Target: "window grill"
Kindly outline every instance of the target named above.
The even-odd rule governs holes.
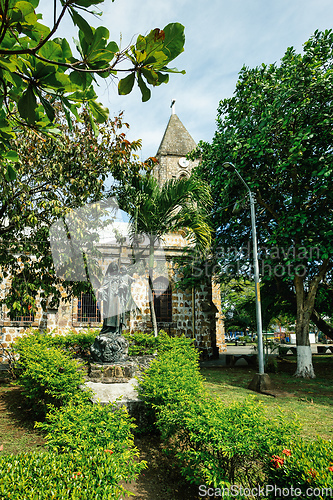
[[[154,280],[154,304],[156,319],[157,322],[172,322],[172,292],[171,287],[167,279],[163,277],[161,277]],[[155,292],[162,292],[162,293],[156,296]]]
[[[4,315],[4,321],[17,322],[21,323],[28,322],[34,322],[35,319],[33,314],[28,315],[24,315],[12,317],[10,317],[9,312],[10,311],[6,311]]]
[[[96,300],[94,295],[90,293],[81,293],[80,299],[78,300],[77,309],[77,322],[97,322],[101,322],[100,302]]]

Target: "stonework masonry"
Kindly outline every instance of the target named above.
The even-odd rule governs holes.
[[[184,335],[193,339],[203,359],[215,357],[226,350],[224,334],[224,328],[219,285],[211,278],[207,277],[206,282],[190,289],[183,290],[176,285],[182,279],[174,262],[174,258],[182,253],[183,248],[189,244],[180,232],[168,235],[164,242],[164,248],[167,264],[167,274],[170,284],[171,314],[167,321],[158,323],[158,328],[166,331],[172,335]],[[78,321],[78,298],[67,302],[63,300],[57,310],[49,309],[45,311],[39,310],[32,321],[14,321],[9,319],[8,312],[3,306],[0,318],[0,338],[3,345],[8,346],[16,336],[21,335],[28,328],[35,328],[48,331],[57,334],[66,332],[70,329],[78,331],[89,328],[101,328],[101,321],[92,321],[88,318],[83,322]],[[154,174],[161,185],[168,180],[190,175],[191,171],[198,163],[186,160],[186,155],[191,151],[196,148],[196,144],[176,114],[172,114],[157,153],[158,163],[154,170]],[[127,327],[129,331],[152,331],[148,297],[147,279],[136,277],[132,290],[133,297],[137,304],[139,309],[128,314]],[[100,245],[99,249],[109,258],[101,259],[100,264],[104,274],[108,263],[111,258],[119,259],[119,248]],[[123,247],[121,260],[125,264],[130,263],[130,249]],[[5,279],[0,286],[0,291],[3,295],[8,284]],[[158,264],[154,272],[154,279],[159,277]]]

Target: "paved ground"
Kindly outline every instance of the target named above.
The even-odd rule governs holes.
[[[227,346],[227,352],[220,354],[219,359],[200,362],[200,366],[226,366],[226,355],[232,355],[253,354],[257,354],[253,347],[253,345],[237,346],[231,344]],[[311,344],[311,349],[313,354],[317,354],[317,346],[327,346],[327,344]],[[281,344],[286,347],[293,347],[297,347],[293,344]]]

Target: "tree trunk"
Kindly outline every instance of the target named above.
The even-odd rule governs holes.
[[[149,303],[151,318],[153,326],[154,336],[157,337],[158,335],[156,316],[154,305],[154,296],[153,279],[154,257],[154,241],[150,240],[149,261],[149,274],[148,278],[149,286]]]
[[[311,313],[309,315],[309,305],[305,299],[304,286],[304,278],[296,274],[295,279],[296,301],[297,306],[296,325],[297,362],[297,368],[294,376],[306,378],[315,378],[315,375],[312,362],[312,354],[309,339],[309,324]]]
[[[309,331],[310,321],[314,308],[315,299],[319,284],[327,272],[329,259],[325,259],[322,264],[317,275],[312,280],[308,285],[308,290],[305,294],[304,285],[304,277],[296,274],[294,280],[296,295],[297,314],[296,317],[296,332],[297,354],[297,369],[294,376],[298,377],[313,378],[315,377],[312,361],[312,354],[309,339]]]

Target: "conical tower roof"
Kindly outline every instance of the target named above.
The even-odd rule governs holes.
[[[170,117],[169,121],[157,153],[156,157],[165,156],[185,156],[191,151],[196,148],[197,145],[176,114],[172,113]]]

